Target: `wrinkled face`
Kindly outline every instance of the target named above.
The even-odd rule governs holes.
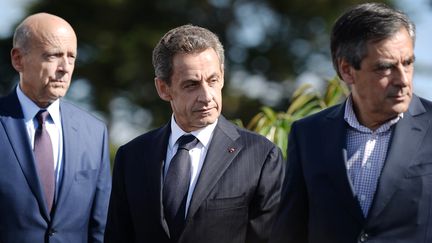
[[[344,81],[351,85],[352,95],[356,114],[360,122],[364,125],[370,128],[375,128],[407,110],[412,97],[412,90],[413,68],[414,58],[413,41],[405,29],[402,29],[390,38],[377,42],[372,42],[368,44],[368,49],[366,57],[362,60],[360,70],[356,70],[344,61],[340,61],[340,68]]]
[[[223,67],[220,62],[216,53],[211,47],[201,52],[190,54],[178,54],[173,57],[173,72],[170,85],[159,79],[155,80],[157,89],[159,94],[162,99],[170,102],[177,124],[186,132],[197,130],[215,122],[221,113],[222,105],[222,99],[221,92],[224,84],[223,71]]]
[[[53,31],[45,30],[41,30],[40,35],[33,37],[28,52],[20,48],[16,48],[12,50],[12,61],[16,70],[20,73],[20,86],[24,93],[40,107],[46,107],[57,99],[65,95],[69,87],[74,67],[75,60],[77,52],[77,42],[76,37],[71,29],[60,27]]]

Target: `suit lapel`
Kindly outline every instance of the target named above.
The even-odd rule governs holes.
[[[329,177],[333,182],[334,186],[337,190],[341,200],[351,215],[361,223],[364,221],[364,217],[357,199],[356,200],[354,189],[346,167],[347,157],[346,143],[347,129],[347,125],[344,119],[345,103],[344,103],[327,116],[326,124],[321,129],[325,135],[320,136],[323,137],[329,135],[333,137],[332,142],[322,143],[324,154],[324,158],[319,160],[323,162],[324,170],[327,170]]]
[[[188,219],[193,217],[197,210],[208,195],[234,159],[244,146],[236,141],[239,135],[235,127],[231,123],[221,116],[220,117],[217,125],[215,128],[212,140],[210,145],[201,171],[195,188],[193,193],[187,217]]]
[[[149,199],[143,199],[146,200],[156,200],[151,204],[155,206],[155,210],[159,211],[159,221],[166,234],[169,235],[169,229],[166,221],[164,216],[163,199],[162,195],[163,183],[163,172],[164,162],[166,158],[166,152],[167,150],[169,137],[171,132],[170,122],[163,127],[160,131],[156,133],[153,140],[155,144],[154,145],[154,149],[149,155],[148,159],[149,163],[145,163],[150,167],[143,170],[148,172],[146,180],[148,181],[142,185],[157,185],[149,187]]]
[[[62,179],[60,182],[60,187],[58,191],[57,201],[55,205],[55,211],[60,211],[68,191],[73,183],[75,173],[80,160],[79,157],[81,153],[79,145],[80,144],[79,139],[79,126],[80,122],[74,117],[73,113],[68,110],[68,105],[61,101],[60,106],[60,111],[62,127],[63,137],[63,150],[62,173]]]
[[[385,163],[380,177],[378,186],[374,197],[374,201],[371,209],[369,218],[377,217],[387,205],[395,192],[399,187],[401,178],[403,178],[405,172],[428,129],[430,125],[426,116],[422,116],[420,115],[426,112],[418,97],[414,96],[408,112],[404,113],[404,117],[398,122],[394,129],[392,138]],[[405,139],[409,137],[409,142]]]
[[[33,153],[26,129],[25,125],[24,116],[17,96],[15,90],[5,98],[5,102],[2,103],[0,119],[4,127],[9,140],[25,177],[39,204],[40,210],[42,212],[42,216],[48,221],[50,220],[43,194],[42,188],[39,181]]]

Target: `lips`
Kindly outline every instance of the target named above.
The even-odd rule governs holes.
[[[203,108],[195,110],[195,112],[204,113],[212,112],[210,111],[216,107],[212,107],[210,108]]]
[[[199,109],[198,112],[204,112],[202,113],[207,112],[208,112],[212,110],[212,108],[208,108],[206,109]]]
[[[51,79],[50,82],[55,82],[62,83],[67,82],[62,80]]]
[[[394,92],[389,92],[388,97],[393,98],[402,98],[408,95],[409,93],[410,92],[406,89],[399,89],[397,90],[391,90]]]

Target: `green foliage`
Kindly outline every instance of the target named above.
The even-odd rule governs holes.
[[[280,147],[285,158],[288,144],[288,134],[290,131],[292,123],[297,120],[326,108],[334,105],[338,103],[348,95],[349,91],[345,84],[336,77],[333,79],[328,81],[325,91],[322,95],[309,84],[305,84],[299,87],[294,93],[292,97],[292,102],[286,111],[278,112],[269,107],[262,107],[261,111],[253,117],[246,127],[248,129],[256,132],[266,137]],[[234,122],[240,125],[242,124],[237,121]]]
[[[78,58],[71,90],[76,80],[84,80],[90,89],[89,95],[79,100],[104,116],[109,126],[115,118],[112,101],[118,98],[124,98],[132,107],[142,107],[151,115],[151,125],[145,129],[162,125],[170,117],[171,111],[168,105],[158,97],[154,87],[154,74],[151,62],[152,49],[164,33],[174,27],[189,23],[209,28],[219,36],[226,49],[226,63],[224,99],[224,115],[228,117],[238,117],[244,120],[249,120],[264,103],[256,97],[247,97],[243,94],[234,95],[229,89],[230,75],[236,71],[241,70],[253,75],[260,75],[267,80],[278,82],[292,80],[306,70],[315,67],[309,62],[311,55],[330,56],[328,52],[328,33],[331,25],[339,14],[346,8],[363,0],[239,0],[162,0],[154,1],[132,0],[34,0],[29,6],[27,14],[43,11],[61,16],[71,23],[78,35]],[[10,64],[11,37],[0,41],[0,95],[4,95],[15,85],[18,75]],[[138,118],[130,124],[149,124],[140,116],[132,116]],[[282,100],[274,106],[284,106],[287,100]],[[378,0],[388,2],[391,0]]]

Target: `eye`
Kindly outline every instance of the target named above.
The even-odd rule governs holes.
[[[414,64],[414,59],[408,59],[404,61],[403,64],[405,67],[410,66]]]
[[[191,89],[197,86],[198,84],[198,82],[191,80],[190,81],[186,81],[183,86],[185,89]]]
[[[63,53],[52,52],[54,53],[47,53],[43,54],[44,59],[48,60],[49,61],[54,61],[63,55],[61,54]]]
[[[45,54],[44,57],[49,60],[53,60],[57,58],[56,54],[54,53],[47,53],[49,54]]]
[[[210,87],[211,86],[215,85],[218,81],[218,79],[214,78],[215,79],[211,79],[209,82]]]
[[[395,66],[391,63],[379,63],[378,65],[377,63],[377,67],[376,65],[375,71],[381,75],[390,75],[392,70],[394,67]]]
[[[377,70],[382,71],[388,70],[392,68],[393,66],[394,65],[386,64],[382,64],[378,66],[377,69]]]
[[[76,59],[76,56],[74,55],[68,55],[68,60],[69,64],[74,64]]]

